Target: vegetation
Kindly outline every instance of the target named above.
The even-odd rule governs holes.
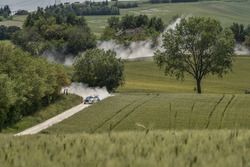
[[[241,0],[237,1],[227,1],[221,0],[223,1],[207,1],[188,3],[182,3],[162,4],[138,3],[140,5],[136,8],[120,9],[120,16],[131,15],[147,15],[150,17],[160,17],[166,26],[172,20],[173,16],[179,15],[180,16],[187,16],[191,15],[194,16],[211,17],[216,19],[221,22],[223,27],[227,27],[231,26],[233,22],[237,22],[237,23],[246,25],[249,24],[250,10],[250,1]],[[103,16],[97,15],[99,16],[84,16],[92,32],[99,37],[100,37],[103,31],[107,25],[107,21],[110,16]],[[0,25],[10,26],[17,26],[21,28],[26,16],[13,16],[13,20],[5,20],[0,23]]]
[[[117,40],[117,41],[125,44],[134,41],[147,40],[145,39],[157,38],[161,32],[163,32],[164,28],[164,24],[161,18],[153,17],[151,19],[146,15],[140,15],[136,16],[132,15],[126,15],[121,18],[117,17],[112,17],[108,19],[108,26],[106,27],[102,36],[102,40],[108,40],[113,39]]]
[[[0,16],[3,16],[1,17],[7,18],[11,15],[11,11],[8,5],[4,5],[6,6],[0,8]]]
[[[174,76],[178,79],[183,79],[185,74],[191,75],[196,81],[196,85],[197,93],[201,93],[201,83],[204,78],[208,75],[217,75],[221,78],[224,74],[229,72],[232,67],[232,58],[234,54],[234,42],[232,32],[227,30],[223,30],[219,22],[215,20],[210,18],[194,17],[189,17],[191,18],[181,20],[180,24],[178,24],[175,30],[171,29],[166,32],[163,36],[163,45],[164,51],[158,50],[155,54],[155,60],[159,67],[164,67],[166,75]]]
[[[30,13],[26,10],[19,10],[14,14],[17,15],[28,15]]]
[[[31,115],[26,116],[21,119],[21,120],[9,127],[5,129],[3,129],[2,133],[17,133],[36,125],[61,113],[81,103],[82,102],[82,98],[78,96],[68,94],[70,95],[64,96],[60,96],[60,97],[56,99],[57,100],[48,106],[44,107],[43,107],[36,112]]]
[[[5,127],[13,124],[19,120],[24,116],[29,115],[35,112],[43,106],[47,106],[56,100],[59,96],[62,87],[69,84],[69,80],[63,68],[59,65],[54,65],[47,62],[46,60],[32,57],[27,53],[19,49],[8,43],[1,42],[0,45],[0,95],[0,131]]]
[[[6,26],[0,25],[0,40],[10,40],[12,38],[13,34],[14,34],[19,31],[20,31],[20,28],[15,26],[11,26],[7,27]]]
[[[89,50],[80,57],[77,60],[74,65],[74,77],[76,81],[81,82],[87,84],[91,87],[106,87],[109,92],[110,92],[114,91],[117,87],[123,84],[124,79],[123,75],[124,67],[122,60],[116,58],[116,53],[112,51],[107,51],[96,49],[92,49],[94,50]]]
[[[249,107],[250,95],[231,95],[209,94],[204,95],[188,94],[155,94],[131,93],[129,94],[120,94],[109,98],[80,112],[68,119],[44,131],[47,133],[53,134],[72,133],[80,133],[84,132],[89,133],[99,133],[113,131],[131,131],[140,130],[142,126],[151,130],[168,130],[173,129],[177,130],[190,129],[250,129],[250,119]]]
[[[244,28],[246,27],[242,24],[234,23],[233,24],[230,28],[234,34],[234,39],[235,37],[236,42],[241,43],[245,42],[246,38],[246,36],[250,36],[250,25],[247,26],[249,27]]]
[[[190,76],[186,76],[184,80],[176,80],[174,77],[164,76],[164,69],[160,70],[155,63],[151,60],[146,60],[142,61],[139,60],[135,61],[131,61],[125,62],[125,70],[124,74],[126,78],[125,79],[125,84],[117,90],[121,93],[131,93],[135,92],[142,93],[153,93],[151,92],[160,93],[164,92],[169,93],[194,93],[194,79]],[[237,94],[241,94],[245,92],[245,90],[250,88],[250,77],[247,77],[250,70],[250,57],[235,57],[234,59],[232,72],[225,75],[223,79],[216,76],[211,75],[206,78],[203,83],[203,93],[218,93],[225,94],[223,93]]]
[[[32,167],[42,163],[43,166],[51,166],[55,167],[68,166],[101,166],[114,167],[133,166],[137,167],[141,166],[150,167],[150,166],[169,167],[175,166],[182,167],[188,166],[199,167],[224,167],[247,166],[249,163],[249,138],[250,136],[249,131],[229,131],[182,131],[178,132],[174,131],[159,131],[146,133],[144,132],[132,132],[104,134],[88,135],[90,134],[60,135],[40,135],[20,137],[4,136],[0,136],[0,161],[2,167],[16,166],[25,167]]]
[[[55,15],[55,14],[57,15],[74,14],[78,16],[95,15],[120,15],[119,8],[115,6],[110,6],[108,5],[108,1],[99,2],[95,2],[87,1],[86,2],[80,3],[74,3],[70,4],[70,3],[63,4],[50,6],[45,9],[46,12]]]
[[[21,47],[25,50],[33,54],[34,55],[38,55],[42,54],[46,50],[55,50],[62,54],[73,54],[75,55],[80,52],[87,50],[87,49],[95,47],[96,43],[95,38],[91,32],[84,18],[79,16],[79,18],[72,14],[64,16],[59,14],[57,15],[53,15],[47,12],[40,8],[36,12],[29,14],[24,24],[24,28],[13,37],[13,43]]]

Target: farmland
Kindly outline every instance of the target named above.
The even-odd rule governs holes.
[[[85,112],[81,112],[66,120],[48,129],[44,133],[56,134],[67,133],[79,133],[84,132],[93,133],[114,131],[142,130],[147,129],[156,130],[160,129],[165,130],[173,129],[177,130],[188,129],[232,129],[236,128],[243,129],[250,127],[250,115],[249,111],[250,105],[250,96],[246,95],[226,95],[208,94],[204,95],[186,94],[122,94],[111,97],[97,104],[86,109]]]
[[[121,93],[135,92],[142,93],[144,92],[149,93],[153,92],[160,93],[162,92],[167,93],[194,93],[194,79],[190,76],[186,77],[183,81],[178,81],[173,77],[164,76],[164,71],[159,69],[153,61],[149,59],[150,60],[138,61],[129,61],[125,63],[125,74],[126,80],[125,85],[119,88],[118,92]],[[248,77],[250,69],[250,57],[235,57],[233,66],[232,73],[226,74],[224,78],[219,78],[216,76],[210,76],[206,78],[203,83],[204,93],[225,93],[242,94],[245,90],[250,88],[250,77]]]
[[[154,16],[161,17],[166,24],[167,24],[171,21],[173,16],[179,15],[188,16],[201,16],[212,17],[220,20],[223,26],[230,26],[234,22],[241,23],[247,25],[249,22],[250,13],[249,15],[250,7],[250,1],[246,0],[247,1],[226,1],[228,2],[222,1],[203,2],[189,3],[165,4],[156,4],[140,3],[138,8],[125,9],[121,9],[121,16],[128,14],[145,14],[150,16]],[[98,36],[101,34],[106,25],[107,19],[111,16],[85,16],[86,19],[92,31]],[[22,16],[14,16],[13,20],[9,20],[1,22],[0,21],[0,25],[5,25],[9,26],[10,25],[22,26],[22,23],[26,17]]]
[[[170,167],[174,166],[213,167],[224,167],[249,166],[250,162],[250,145],[249,141],[250,135],[250,131],[239,131],[235,130],[231,131],[226,130],[220,131],[194,131],[156,131],[147,133],[143,132],[129,132],[105,134],[97,134],[91,135],[87,134],[59,135],[41,135],[20,137],[0,136],[0,159],[1,167],[17,166],[22,167],[45,166],[51,166],[55,167],[64,166],[105,166],[109,167],[132,166],[138,167],[141,166],[160,166]]]

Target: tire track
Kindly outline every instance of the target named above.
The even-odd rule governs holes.
[[[110,117],[107,119],[103,121],[105,122],[103,122],[94,129],[91,133],[95,133],[98,129],[102,128],[105,124],[111,120],[117,115],[122,112],[122,111],[130,106],[131,106],[137,102],[145,98],[146,97],[141,97],[143,98],[140,98],[137,100],[133,102],[126,105],[117,111]]]
[[[235,95],[232,95],[231,99],[230,99],[222,113],[221,120],[220,119],[220,124],[219,128],[221,129],[223,120],[225,116],[225,114],[229,106],[235,98]]]
[[[207,123],[205,127],[207,129],[209,127],[211,120],[211,118],[213,114],[218,106],[222,101],[225,97],[225,95],[223,95],[217,102],[214,106],[210,113],[209,114]]]
[[[158,94],[154,96],[149,99],[144,101],[140,104],[136,106],[122,118],[118,121],[117,120],[116,124],[113,124],[115,125],[111,127],[111,131],[112,130],[115,128],[125,119],[137,109],[139,108],[149,101],[158,96],[160,95]]]

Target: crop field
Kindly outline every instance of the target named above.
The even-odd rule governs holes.
[[[164,75],[164,71],[159,69],[156,65],[152,60],[145,60],[143,61],[129,61],[125,63],[125,77],[126,81],[124,86],[120,87],[118,91],[121,93],[134,92],[150,92],[148,93],[154,92],[159,93],[163,92],[170,93],[194,93],[194,89],[195,85],[194,81],[192,77],[187,77],[182,81],[178,81],[173,77],[168,77]],[[215,76],[206,78],[203,83],[203,89],[204,93],[225,93],[242,94],[246,89],[250,89],[250,79],[249,75],[250,69],[250,57],[235,57],[233,68],[231,73],[227,74],[224,78],[219,78]]]
[[[172,166],[184,167],[188,166],[193,167],[246,167],[250,165],[250,131],[228,131],[223,131],[160,131],[156,131],[147,133],[143,132],[132,132],[95,134],[93,135],[85,134],[63,135],[40,135],[20,137],[4,136],[0,136],[0,161],[1,167],[18,166],[18,167],[51,166],[55,167],[68,166],[84,166],[123,167],[127,166],[142,167],[150,167],[154,166],[161,167],[174,167]]]
[[[147,129],[156,130],[161,129],[166,130],[173,129],[177,130],[188,129],[232,129],[236,128],[239,129],[250,128],[250,95],[224,95],[208,94],[204,95],[186,94],[121,94],[107,99],[99,103],[88,108],[83,112],[81,112],[66,120],[44,131],[44,133],[56,134],[67,133],[79,133],[83,132],[92,133],[115,131],[142,130]]]

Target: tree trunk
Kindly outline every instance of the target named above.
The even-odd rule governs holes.
[[[202,93],[201,88],[201,80],[197,79],[196,81],[197,87],[197,93],[200,94]]]

